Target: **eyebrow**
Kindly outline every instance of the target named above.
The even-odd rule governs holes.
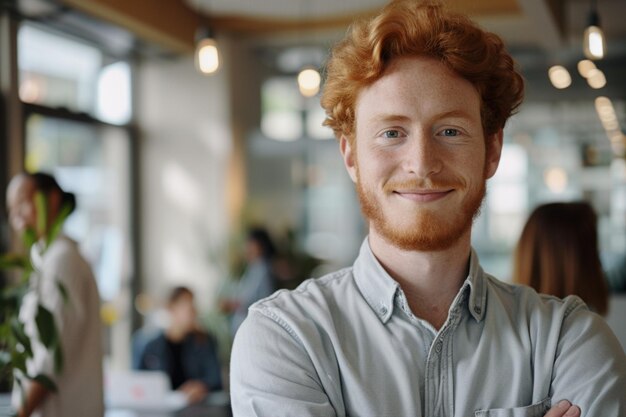
[[[370,119],[370,122],[407,122],[411,121],[411,117],[405,115],[392,113],[382,113],[377,115],[376,115]],[[433,115],[432,119],[438,119],[449,118],[453,117],[467,119],[471,121],[472,117],[469,113],[462,109],[456,109],[447,111]]]
[[[384,113],[376,115],[370,119],[370,122],[388,122],[393,121],[402,122],[406,122],[410,121],[410,117],[398,114],[390,113]]]
[[[438,114],[435,118],[439,119],[451,117],[470,119],[472,118],[470,114],[464,110],[460,109],[457,109],[449,111]]]

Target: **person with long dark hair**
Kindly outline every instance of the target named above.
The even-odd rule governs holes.
[[[599,255],[597,232],[597,216],[592,206],[585,202],[559,202],[539,206],[531,214],[523,230],[515,252],[513,278],[515,282],[533,287],[538,292],[563,298],[569,295],[578,295],[593,311],[605,316],[608,310],[608,290]]]

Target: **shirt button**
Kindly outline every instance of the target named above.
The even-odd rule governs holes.
[[[442,349],[442,343],[440,340],[437,344],[435,349],[437,353],[440,353]]]
[[[481,314],[481,312],[482,310],[480,306],[476,306],[475,305],[474,310],[476,314]]]
[[[387,307],[385,306],[381,306],[379,311],[382,316],[386,315],[388,311]]]

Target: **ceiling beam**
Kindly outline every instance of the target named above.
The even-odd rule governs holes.
[[[200,15],[189,8],[183,0],[131,0],[61,0],[64,4],[125,28],[136,34],[139,38],[156,43],[175,52],[188,53],[193,51],[195,39],[195,30],[202,22]]]

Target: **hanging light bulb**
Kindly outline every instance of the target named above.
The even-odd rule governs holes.
[[[554,87],[558,89],[562,89],[566,88],[570,86],[572,81],[571,77],[568,71],[564,67],[559,65],[555,65],[550,68],[548,72],[550,81]]]
[[[589,78],[590,75],[593,70],[597,69],[596,65],[591,61],[586,59],[585,59],[578,62],[577,67],[580,74],[580,75],[586,79]]]
[[[196,32],[195,64],[198,71],[207,75],[211,74],[217,71],[220,65],[219,58],[219,53],[217,44],[209,28],[205,27],[200,27]]]
[[[590,87],[597,89],[603,88],[606,84],[606,78],[604,74],[601,70],[597,69],[594,69],[589,72],[589,76],[587,77],[587,81]]]
[[[297,80],[300,92],[303,96],[307,97],[311,97],[317,94],[320,89],[321,77],[319,73],[316,69],[310,68],[306,68],[301,71],[298,75]]]
[[[595,0],[592,0],[588,20],[588,24],[583,35],[583,51],[586,57],[593,60],[597,59],[601,59],[604,57],[606,48],[604,34],[600,27],[600,23],[599,14],[598,14]]]

